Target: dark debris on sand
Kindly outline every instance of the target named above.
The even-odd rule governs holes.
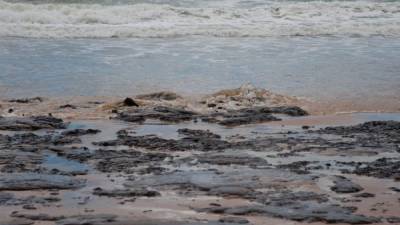
[[[175,108],[164,106],[157,106],[150,108],[141,108],[131,109],[118,113],[116,118],[128,122],[143,122],[149,119],[155,119],[167,122],[180,122],[200,119],[205,122],[214,123],[227,126],[236,126],[240,125],[258,123],[281,120],[281,119],[272,114],[283,114],[291,116],[304,116],[309,114],[299,107],[262,107],[246,108],[238,110],[229,110],[226,112],[205,114],[201,114],[181,108]]]
[[[18,206],[20,210],[10,214],[7,220],[0,219],[0,224],[31,224],[36,221],[49,221],[59,225],[77,224],[164,225],[228,225],[251,224],[251,216],[270,217],[307,223],[312,222],[357,224],[371,224],[385,221],[396,224],[399,218],[387,216],[377,217],[357,214],[357,207],[349,207],[333,197],[339,194],[347,196],[353,200],[366,200],[363,198],[376,198],[376,193],[361,192],[368,189],[351,180],[349,175],[343,176],[338,168],[346,167],[345,172],[360,176],[400,180],[400,159],[396,156],[400,141],[399,122],[391,121],[369,122],[354,126],[324,128],[319,130],[309,129],[300,129],[295,132],[250,135],[242,138],[234,136],[227,138],[220,132],[178,126],[176,140],[154,135],[138,135],[130,133],[126,129],[119,131],[114,139],[97,141],[89,147],[83,145],[83,138],[96,137],[102,130],[90,129],[66,129],[68,124],[62,120],[49,116],[32,117],[0,117],[0,130],[19,132],[0,134],[0,207]],[[202,196],[213,197],[222,201],[206,207],[187,205],[189,211],[218,215],[217,219],[196,221],[192,218],[185,220],[152,220],[127,219],[119,216],[84,212],[80,215],[53,215],[40,213],[40,207],[54,207],[65,200],[58,194],[64,191],[85,193],[78,199],[83,206],[94,198],[113,200],[122,200],[122,204],[131,204],[139,198],[162,199],[170,191],[183,198]],[[171,122],[203,120],[209,123],[230,126],[280,120],[279,114],[294,116],[304,116],[308,113],[297,107],[257,107],[203,115],[185,109],[161,106],[146,109],[127,102],[128,109],[118,113],[117,119],[130,122],[143,122],[149,119]],[[364,153],[378,158],[374,160],[351,162],[324,161],[306,158],[307,154],[331,153],[345,155]],[[63,160],[90,168],[89,172],[59,168],[48,169],[45,162],[49,155],[59,157]],[[94,173],[103,175],[107,173],[107,186],[89,184],[87,178]],[[318,188],[317,182],[327,177],[333,183],[325,193],[313,189],[303,190],[309,185]],[[40,191],[49,195],[21,197],[15,194],[24,191]],[[143,99],[159,98],[169,101],[175,96],[161,95],[142,96]],[[224,205],[224,199],[241,200],[239,205]],[[393,157],[377,157],[380,153],[391,153]],[[394,187],[388,191],[395,196],[399,191]],[[112,185],[116,177],[121,180],[117,185]],[[85,186],[86,192],[80,192]],[[35,132],[42,129],[46,132]]]

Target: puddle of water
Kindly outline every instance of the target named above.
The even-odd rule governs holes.
[[[90,170],[90,166],[75,161],[66,159],[67,158],[60,157],[54,154],[47,154],[45,158],[43,164],[42,162],[43,167],[44,167],[50,170],[55,169],[57,169],[64,172],[84,172]]]
[[[117,134],[116,134],[119,130],[128,128],[134,125],[121,121],[115,120],[78,120],[76,121],[72,121],[68,126],[67,130],[80,129],[98,129],[102,131],[98,134],[92,135],[84,135],[80,137],[82,141],[82,143],[78,145],[87,147],[90,149],[98,148],[91,143],[96,142],[105,141],[115,139],[117,138]]]

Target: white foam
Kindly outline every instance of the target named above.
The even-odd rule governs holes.
[[[366,36],[379,35],[400,37],[400,2],[342,1],[323,2],[319,1],[303,2],[270,2],[252,7],[242,7],[220,4],[204,7],[180,7],[162,4],[138,4],[116,5],[82,4],[45,4],[11,3],[0,0],[0,36],[41,37],[50,37],[54,38],[65,37],[71,38],[82,37],[174,37],[198,35],[203,36],[230,37],[257,37],[280,36],[314,36],[325,35]]]

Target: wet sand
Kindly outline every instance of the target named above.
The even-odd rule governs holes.
[[[194,99],[177,96],[170,93],[135,97],[130,101],[119,98],[34,99],[19,101],[2,100],[1,104],[4,117],[0,118],[0,224],[75,224],[196,225],[200,224],[219,225],[252,224],[256,225],[301,224],[400,224],[400,155],[400,113],[353,113],[322,115],[310,112],[306,101],[264,92],[241,92],[237,90]]]

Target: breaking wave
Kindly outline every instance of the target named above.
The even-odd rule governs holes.
[[[134,4],[87,4],[45,3],[37,4],[22,2],[11,2],[0,0],[0,37],[34,37],[65,38],[150,37],[212,36],[219,37],[267,37],[290,36],[323,36],[327,35],[340,36],[372,36],[376,35],[400,37],[400,2],[392,1],[388,2],[376,1],[309,1],[305,2],[293,1],[268,1],[248,7],[242,7],[230,4],[214,4],[202,6],[196,5],[192,7],[169,4],[143,2]]]

